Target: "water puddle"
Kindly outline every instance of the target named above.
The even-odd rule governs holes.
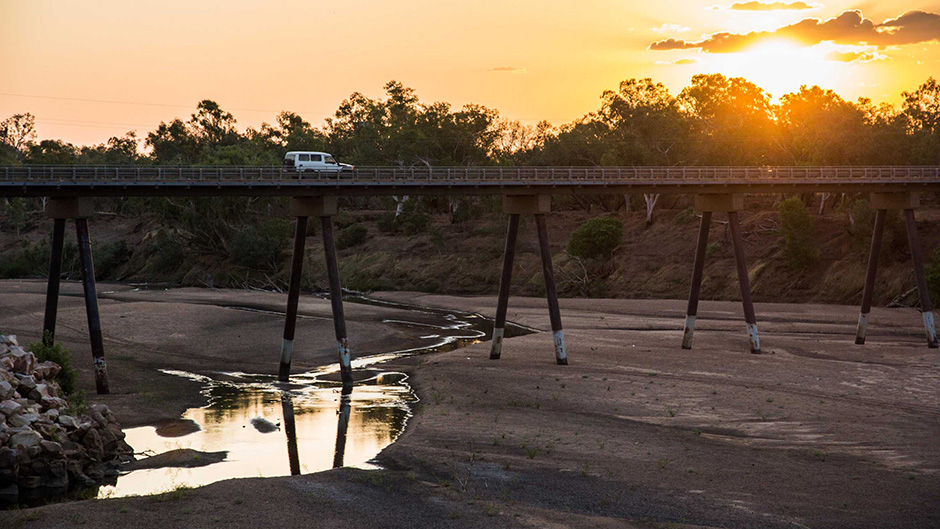
[[[338,363],[291,376],[289,385],[278,383],[275,376],[238,373],[218,373],[207,376],[167,369],[166,374],[188,377],[203,384],[208,405],[187,410],[177,422],[125,430],[127,443],[144,456],[159,455],[162,462],[170,461],[173,466],[135,469],[118,477],[114,483],[98,487],[97,498],[161,493],[183,487],[196,487],[231,478],[298,475],[340,467],[377,468],[372,459],[401,434],[410,415],[410,405],[418,400],[402,373],[382,371],[379,364],[401,357],[453,350],[490,339],[493,321],[477,314],[384,302],[357,295],[345,297],[345,302],[381,305],[420,314],[422,322],[389,318],[382,323],[409,329],[428,345],[353,358],[357,382],[351,391],[344,394],[334,375],[339,371]],[[508,323],[505,336],[512,337],[539,331]],[[232,309],[282,313],[249,307],[228,306]]]
[[[160,458],[173,460],[170,467],[135,470],[118,477],[115,484],[99,487],[98,498],[161,493],[181,487],[195,487],[230,478],[298,475],[340,467],[377,468],[369,461],[401,433],[410,414],[410,404],[417,400],[402,373],[378,371],[356,385],[347,395],[334,382],[324,381],[311,374],[295,377],[290,384],[278,384],[274,377],[229,373],[208,377],[185,372],[165,371],[172,375],[188,377],[205,384],[204,393],[210,401],[206,407],[189,409],[176,422],[126,430],[127,442],[144,455],[181,454],[179,458]]]

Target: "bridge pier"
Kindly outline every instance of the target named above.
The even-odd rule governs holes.
[[[872,193],[870,202],[873,209],[877,209],[868,266],[855,343],[860,345],[865,343],[867,328],[882,237],[887,209],[898,209],[904,212],[906,228],[912,259],[927,342],[929,348],[938,348],[938,343],[934,319],[923,264],[923,259],[917,233],[914,211],[919,205],[919,198],[916,193],[907,192],[903,193]]]
[[[537,229],[551,325],[556,362],[559,366],[568,364],[562,325],[547,230],[544,215],[550,212],[551,197],[547,195],[504,195],[503,200],[503,211],[509,215],[509,221],[502,273],[500,284],[490,357],[492,359],[500,358],[502,341],[503,341],[512,270],[520,215],[529,214],[534,216]]]
[[[285,381],[289,377],[300,284],[303,262],[305,232],[308,217],[320,217],[324,246],[326,264],[330,286],[330,297],[343,387],[352,387],[353,383],[349,348],[343,308],[342,293],[336,256],[332,219],[337,211],[337,200],[335,196],[318,196],[314,197],[292,197],[289,207],[289,215],[297,218],[297,228],[295,236],[284,338],[282,344],[281,358],[279,370],[279,380]]]
[[[728,216],[737,273],[741,291],[743,309],[751,353],[760,354],[759,337],[753,305],[738,216],[738,211],[743,210],[743,194],[707,194],[695,196],[694,209],[703,213],[697,243],[689,300],[683,334],[682,349],[691,349],[701,285],[711,217],[714,212],[725,212]]]
[[[93,216],[93,204],[90,198],[51,198],[47,204],[47,215],[54,220],[49,276],[47,286],[43,333],[43,343],[53,345],[57,314],[57,304],[59,292],[65,221],[70,218],[75,220],[83,288],[83,292],[95,373],[96,388],[97,394],[109,394],[109,385],[107,367],[104,355],[103,341],[94,272],[93,258],[87,219]]]

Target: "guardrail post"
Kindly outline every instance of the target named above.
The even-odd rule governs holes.
[[[499,287],[496,316],[493,330],[490,359],[499,359],[501,354],[501,347],[505,332],[505,324],[516,242],[519,222],[519,214],[510,214],[505,247],[502,272]]]
[[[308,218],[307,216],[297,216],[296,221],[295,234],[291,267],[285,323],[281,351],[278,377],[278,381],[285,382],[289,380],[292,353],[295,334],[300,288],[303,267],[305,242]]]

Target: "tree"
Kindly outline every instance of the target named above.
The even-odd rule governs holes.
[[[13,157],[16,162],[22,161],[36,136],[35,127],[35,119],[33,115],[29,113],[23,114],[16,114],[0,122],[0,145],[4,146],[8,149],[0,149],[0,159],[5,158],[3,150],[11,150]]]
[[[728,78],[720,74],[701,74],[693,76],[691,85],[685,88],[678,97],[680,106],[692,122],[692,130],[695,140],[696,162],[708,165],[759,165],[764,164],[774,126],[772,109],[769,94],[744,78]]]
[[[858,163],[860,152],[858,146],[865,145],[864,139],[865,117],[863,110],[847,102],[831,90],[825,90],[817,86],[810,87],[802,86],[798,92],[783,95],[776,109],[777,120],[780,130],[778,141],[783,157],[783,163],[790,165],[852,165]]]
[[[901,93],[905,100],[902,104],[902,114],[907,123],[907,129],[911,136],[912,150],[911,163],[932,164],[940,163],[940,84],[932,76],[915,91]]]

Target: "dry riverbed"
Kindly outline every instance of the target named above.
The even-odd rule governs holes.
[[[571,365],[555,366],[549,333],[531,334],[506,341],[501,361],[488,360],[489,342],[449,352],[395,360],[386,368],[406,372],[420,399],[403,435],[378,456],[386,471],[344,469],[295,477],[231,480],[159,496],[83,501],[0,513],[0,527],[99,527],[130,523],[140,527],[251,527],[311,523],[353,527],[940,527],[940,352],[926,349],[919,313],[909,309],[875,309],[867,346],[853,345],[856,308],[843,306],[758,304],[757,310],[764,355],[750,356],[737,303],[702,303],[693,351],[680,350],[683,301],[569,300],[560,303]],[[186,408],[205,404],[197,383],[156,370],[276,372],[283,317],[266,311],[283,311],[284,294],[196,289],[136,291],[124,285],[101,285],[101,310],[113,395],[95,397],[80,286],[64,284],[57,335],[72,351],[89,401],[107,403],[126,427],[172,420]],[[348,303],[346,310],[353,354],[372,354],[420,345],[418,335],[380,321],[404,317],[398,309]],[[0,282],[0,329],[27,342],[38,339],[44,299],[43,282]],[[294,372],[328,363],[334,354],[329,302],[305,295],[301,301]],[[376,298],[493,315],[495,299],[385,292]],[[511,299],[509,320],[543,330],[549,327],[544,299]]]

